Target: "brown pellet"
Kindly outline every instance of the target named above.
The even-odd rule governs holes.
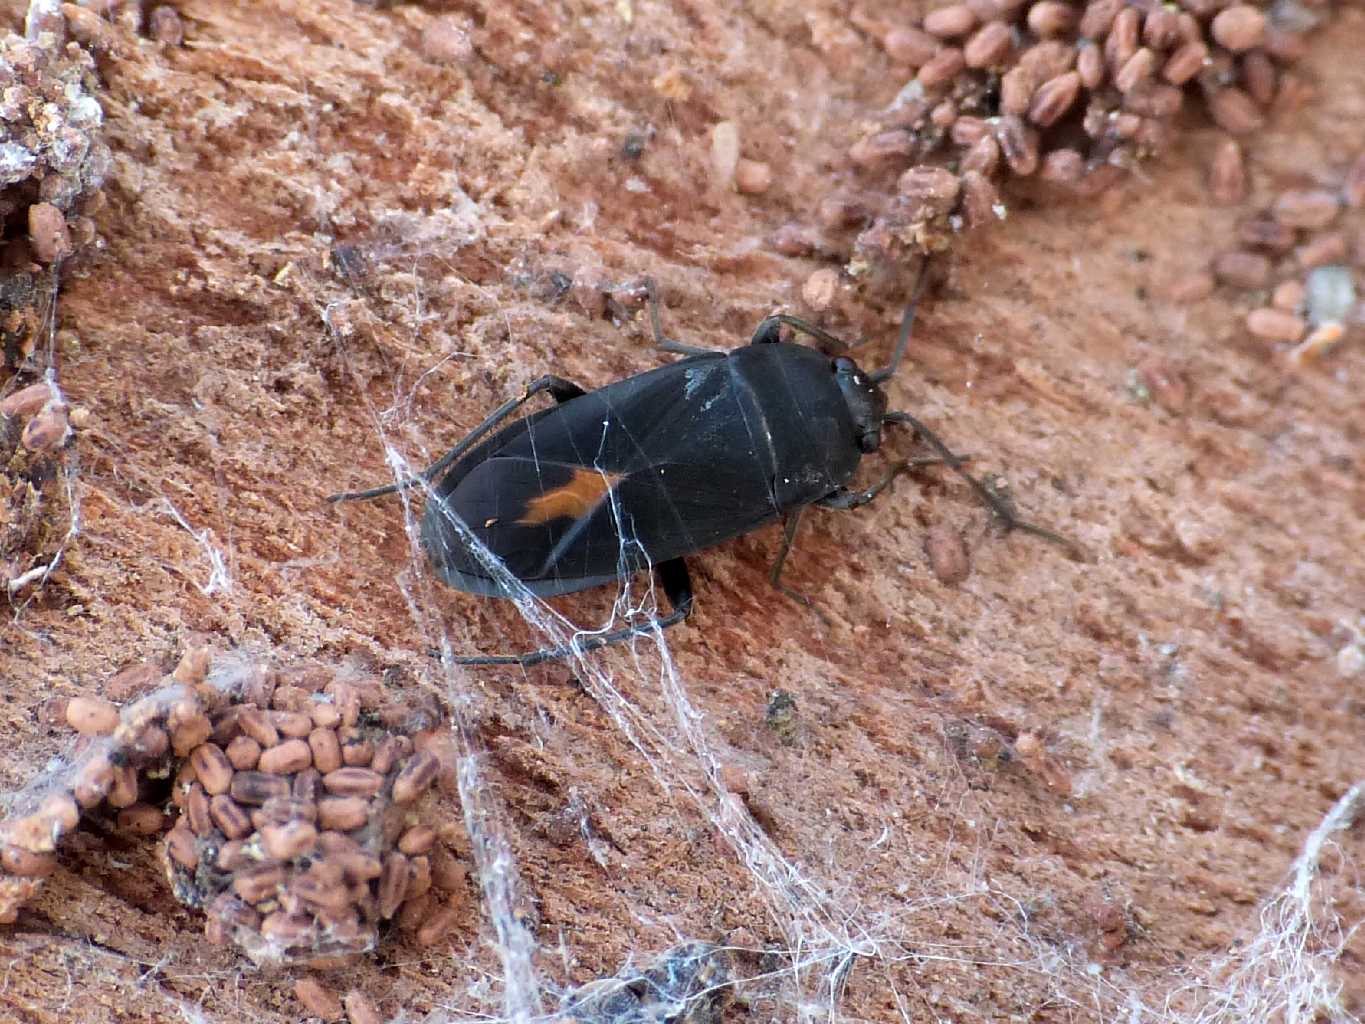
[[[279,861],[289,861],[312,852],[316,845],[317,833],[315,826],[305,821],[292,821],[287,823],[267,825],[260,830],[260,834],[262,847],[269,856]]]
[[[380,860],[372,854],[365,852],[357,853],[335,853],[331,855],[333,859],[340,867],[347,881],[353,883],[366,883],[381,876],[382,868]]]
[[[436,833],[432,827],[426,825],[418,824],[412,826],[403,832],[397,843],[398,849],[403,853],[409,856],[424,855],[430,852],[435,843]]]
[[[217,867],[225,871],[233,872],[248,865],[253,865],[259,863],[259,859],[254,856],[255,851],[248,851],[246,843],[241,840],[230,840],[220,845],[215,861]]]
[[[129,764],[112,768],[112,780],[106,799],[111,807],[117,809],[127,807],[136,802],[138,794],[138,779],[136,770]]]
[[[0,871],[24,878],[45,878],[55,870],[57,862],[55,854],[48,852],[36,852],[25,849],[17,845],[0,844]]]
[[[1125,7],[1116,17],[1104,44],[1104,50],[1107,64],[1112,70],[1116,71],[1124,66],[1138,50],[1140,30],[1140,15],[1135,8]]]
[[[923,19],[923,29],[931,35],[941,38],[954,38],[965,35],[977,26],[977,17],[966,3],[957,3],[931,11]]]
[[[356,840],[342,832],[328,829],[319,834],[319,847],[328,854],[351,854],[363,852],[363,848]]]
[[[1227,86],[1213,91],[1206,99],[1210,115],[1216,123],[1225,130],[1235,135],[1247,134],[1260,128],[1264,122],[1264,117],[1254,100],[1241,89],[1231,86]]]
[[[66,719],[71,728],[82,735],[89,736],[106,736],[112,734],[119,722],[118,709],[113,703],[102,698],[78,696],[69,699],[66,708]]]
[[[296,738],[305,738],[314,728],[311,716],[299,711],[275,710],[270,713],[272,723],[281,735]]]
[[[385,858],[378,888],[378,909],[381,918],[387,920],[395,914],[407,895],[410,876],[410,865],[407,857],[400,852],[392,852]]]
[[[172,674],[175,680],[188,686],[196,686],[206,680],[211,661],[211,652],[209,648],[201,646],[186,649]]]
[[[1098,89],[1103,83],[1106,72],[1103,55],[1100,48],[1092,43],[1085,43],[1078,48],[1076,68],[1082,82],[1086,88],[1093,91]]]
[[[232,889],[242,900],[249,904],[256,904],[275,894],[285,880],[286,875],[284,867],[278,864],[270,864],[239,869],[233,878]]]
[[[1355,161],[1346,175],[1342,191],[1342,198],[1345,204],[1352,209],[1358,209],[1365,206],[1365,153],[1362,153]]]
[[[930,124],[941,129],[949,129],[958,116],[958,109],[956,103],[951,100],[944,100],[933,107],[929,116]]]
[[[63,443],[69,434],[69,426],[67,414],[64,409],[51,409],[40,413],[28,421],[21,434],[20,441],[24,448],[31,452],[42,453],[53,451]]]
[[[0,400],[0,416],[8,419],[15,418],[25,418],[36,414],[53,396],[53,392],[47,383],[40,382],[21,389]]]
[[[416,933],[416,939],[419,945],[426,946],[431,946],[441,941],[453,927],[458,916],[455,906],[448,904],[438,908],[421,926]]]
[[[174,827],[167,835],[166,842],[166,849],[170,858],[188,871],[193,871],[197,868],[199,861],[198,847],[194,835],[182,821]]]
[[[376,747],[376,752],[370,766],[373,770],[386,775],[399,761],[404,756],[412,750],[411,741],[408,737],[390,734],[379,741]]]
[[[1037,131],[1023,123],[1019,117],[1012,115],[1001,117],[997,129],[997,137],[1004,157],[1012,172],[1020,176],[1032,175],[1038,168],[1040,143]]]
[[[142,729],[133,743],[133,752],[147,762],[158,760],[166,754],[170,748],[169,736],[164,729],[153,725]]]
[[[238,714],[237,719],[242,732],[253,739],[263,748],[269,748],[277,745],[281,740],[278,732],[264,711],[257,708],[243,708]]]
[[[1224,9],[1212,19],[1211,29],[1213,38],[1222,46],[1236,54],[1263,44],[1265,39],[1266,19],[1262,11],[1250,5],[1239,4]]]
[[[404,765],[395,779],[393,787],[393,800],[400,804],[408,803],[420,796],[435,779],[440,767],[440,760],[428,751],[420,751],[413,754]]]
[[[200,712],[189,716],[173,727],[170,734],[172,748],[178,756],[185,757],[196,747],[210,738],[213,728],[207,716]]]
[[[1306,288],[1301,281],[1291,279],[1280,284],[1275,288],[1272,297],[1272,305],[1276,308],[1290,312],[1300,312],[1303,308],[1306,296]]]
[[[963,115],[958,118],[951,127],[950,136],[955,145],[966,148],[971,147],[984,137],[988,137],[990,133],[990,126],[986,119],[969,115]]]
[[[315,729],[332,729],[341,725],[341,713],[335,702],[330,701],[315,701],[309,708],[309,713]]]
[[[1202,42],[1187,42],[1178,48],[1166,61],[1161,72],[1162,77],[1171,84],[1181,86],[1193,79],[1203,68],[1208,56],[1208,47]]]
[[[59,834],[64,834],[74,829],[80,821],[80,809],[71,794],[60,789],[45,796],[39,805],[38,813],[53,825]]]
[[[339,912],[345,910],[351,903],[351,894],[343,883],[339,869],[335,879],[319,877],[312,873],[296,876],[290,883],[290,890],[298,899],[312,907]]]
[[[323,786],[329,793],[340,796],[369,797],[378,793],[384,782],[384,777],[371,769],[344,767],[324,775],[322,779]]]
[[[277,911],[264,916],[260,926],[261,936],[286,948],[302,946],[312,939],[314,931],[312,918],[308,916]]]
[[[352,989],[346,993],[343,1001],[348,1019],[351,1024],[383,1024],[382,1017],[372,1001],[363,993],[356,989]]]
[[[233,799],[240,803],[252,805],[259,805],[274,797],[284,797],[290,795],[290,785],[288,780],[282,777],[257,771],[236,772],[232,779],[229,791]]]
[[[1215,260],[1212,268],[1216,277],[1225,283],[1246,289],[1258,289],[1266,287],[1270,282],[1271,266],[1270,261],[1264,256],[1255,253],[1243,251],[1234,251],[1219,255]]]
[[[1046,81],[1065,73],[1073,67],[1077,55],[1075,46],[1056,40],[1044,40],[1034,44],[1020,55],[1018,66],[1027,68],[1033,75],[1036,82]]]
[[[988,177],[994,174],[1001,160],[999,144],[992,135],[986,134],[977,140],[963,157],[961,165],[963,172],[974,172]]]
[[[1038,83],[1031,69],[1016,65],[1003,75],[1000,84],[1000,108],[1003,114],[1021,115],[1027,112]]]
[[[1035,93],[1031,101],[1028,112],[1029,119],[1038,125],[1046,127],[1052,125],[1069,111],[1080,93],[1081,81],[1079,74],[1073,70],[1043,83]]]
[[[432,871],[429,857],[419,855],[412,858],[410,862],[410,880],[408,892],[414,898],[422,896],[432,888]]]
[[[1101,39],[1108,34],[1118,13],[1123,6],[1123,0],[1093,0],[1086,7],[1082,15],[1078,30],[1081,37],[1093,40]]]
[[[374,753],[374,743],[362,736],[356,735],[343,738],[341,749],[344,765],[352,767],[365,767],[371,764]]]
[[[219,829],[230,839],[242,839],[252,832],[252,822],[242,807],[225,794],[212,797],[209,803],[210,816]]]
[[[1013,46],[1012,34],[1008,26],[998,21],[990,21],[983,25],[968,39],[963,48],[963,58],[967,67],[982,69],[995,67],[1007,58]]]
[[[1294,254],[1300,266],[1304,269],[1310,269],[1331,264],[1343,262],[1347,256],[1348,245],[1346,236],[1338,231],[1319,235],[1297,249]]]
[[[94,807],[104,799],[113,783],[113,767],[109,761],[108,754],[101,753],[92,755],[76,772],[72,793],[75,797],[77,803],[86,808]]]
[[[230,741],[225,750],[226,757],[235,770],[253,770],[257,765],[263,749],[257,741],[246,735],[239,735]]]
[[[186,820],[194,834],[201,837],[208,836],[214,829],[209,807],[209,799],[202,787],[197,782],[191,785],[187,793],[184,811]]]
[[[970,573],[970,563],[967,548],[959,531],[946,525],[929,529],[922,544],[932,571],[939,582],[948,585],[955,585],[965,580]]]
[[[327,797],[320,799],[317,803],[318,822],[321,828],[345,832],[363,827],[368,820],[369,802],[359,797]]]
[[[1026,21],[1029,28],[1037,37],[1044,38],[1064,35],[1070,32],[1076,21],[1076,10],[1071,4],[1055,0],[1040,0],[1029,9]]]
[[[905,171],[898,180],[897,189],[900,194],[913,202],[923,214],[930,215],[947,213],[953,208],[960,193],[960,184],[957,176],[944,168],[928,166],[916,166]]]
[[[994,222],[1000,218],[1001,210],[998,190],[986,175],[978,171],[968,170],[961,175],[963,196],[962,207],[969,226],[974,229]]]
[[[1272,307],[1261,307],[1248,314],[1246,320],[1247,326],[1251,333],[1265,340],[1291,343],[1298,342],[1303,336],[1308,326],[1302,318],[1291,313]]]
[[[1248,52],[1241,58],[1241,68],[1240,81],[1247,92],[1255,101],[1263,106],[1269,106],[1275,99],[1278,83],[1277,72],[1270,58],[1264,50],[1256,49]]]
[[[1043,180],[1066,185],[1076,184],[1084,174],[1084,158],[1078,151],[1068,148],[1060,148],[1047,153],[1042,162],[1039,173]]]
[[[1336,193],[1325,190],[1293,190],[1282,193],[1274,202],[1273,211],[1275,218],[1282,223],[1296,228],[1319,229],[1326,227],[1335,220],[1340,210],[1340,200]]]
[[[921,30],[911,27],[893,28],[882,40],[883,47],[892,60],[918,68],[928,62],[938,51],[942,45],[936,38]]]
[[[293,774],[309,767],[312,763],[310,746],[304,739],[292,738],[262,752],[257,766],[259,771],[276,775]]]
[[[1127,94],[1147,81],[1152,75],[1156,66],[1156,54],[1150,49],[1142,46],[1131,56],[1115,74],[1115,85],[1121,93]]]
[[[914,141],[910,133],[902,130],[895,130],[876,134],[859,139],[849,150],[849,159],[860,167],[871,167],[888,160],[905,158],[911,155],[914,149]]]
[[[215,898],[208,908],[207,913],[212,917],[220,920],[231,927],[248,929],[254,931],[259,928],[262,916],[247,903],[253,901],[245,901],[238,895],[225,891]],[[269,888],[264,894],[269,894]]]
[[[118,812],[117,823],[119,829],[139,835],[153,835],[161,831],[165,823],[165,816],[159,808],[145,803],[136,803]]]
[[[1218,142],[1209,171],[1209,189],[1215,201],[1223,205],[1235,205],[1244,201],[1247,193],[1247,181],[1242,147],[1234,138],[1224,137]]]
[[[917,73],[917,79],[927,89],[933,89],[953,81],[966,67],[964,55],[961,49],[954,47],[946,47],[937,52],[930,60],[920,67]]]
[[[198,780],[208,794],[215,795],[226,793],[230,786],[234,771],[233,766],[222,749],[212,743],[202,743],[190,753],[190,762],[194,769]]]
[[[1181,41],[1179,18],[1177,12],[1165,7],[1153,7],[1146,12],[1143,21],[1142,37],[1144,44],[1158,50],[1168,50]]]
[[[338,1021],[344,1012],[340,999],[330,990],[313,977],[307,976],[296,980],[294,987],[294,995],[307,1013],[326,1021]]]

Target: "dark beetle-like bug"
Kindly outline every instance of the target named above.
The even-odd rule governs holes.
[[[965,471],[962,461],[909,413],[890,411],[880,385],[893,375],[906,350],[916,302],[908,306],[893,357],[886,368],[868,375],[850,359],[779,339],[783,323],[841,351],[843,343],[798,318],[780,314],[763,319],[748,345],[726,353],[681,344],[663,336],[652,282],[647,282],[655,344],[686,359],[589,391],[556,376],[544,376],[495,411],[419,478],[372,490],[335,495],[332,501],[366,498],[433,481],[422,522],[422,542],[439,575],[454,588],[482,595],[506,596],[506,590],[462,538],[455,516],[536,596],[554,596],[604,584],[652,566],[673,609],[656,624],[671,627],[689,615],[694,598],[684,556],[785,518],[785,538],[771,574],[776,586],[801,513],[810,504],[849,510],[867,503],[910,466],[941,461],[963,476],[1005,524],[1071,546],[1056,534],[1020,520],[1005,499]],[[864,455],[879,450],[884,424],[910,424],[937,458],[895,462],[880,481],[862,492],[846,488]],[[531,664],[568,655],[568,647],[514,656],[459,658],[465,664]],[[634,626],[581,640],[575,649],[589,650],[630,638],[646,627]],[[540,392],[548,392],[558,404],[502,426],[521,405]]]

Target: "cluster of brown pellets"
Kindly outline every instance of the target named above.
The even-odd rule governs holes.
[[[1248,333],[1262,341],[1284,346],[1292,363],[1319,356],[1365,325],[1365,305],[1361,304],[1359,282],[1365,271],[1365,153],[1360,154],[1335,176],[1323,168],[1311,187],[1289,189],[1278,194],[1269,205],[1240,219],[1235,246],[1217,254],[1206,269],[1184,276],[1174,289],[1173,298],[1188,302],[1203,299],[1219,285],[1245,293],[1253,304],[1244,319]],[[1232,202],[1236,196],[1220,189],[1227,183],[1217,167],[1221,153],[1216,155],[1209,185],[1220,202]]]
[[[870,21],[860,27],[876,35],[908,84],[848,151],[851,161],[866,173],[899,172],[895,197],[856,238],[855,258],[868,262],[943,247],[950,232],[1004,216],[997,185],[1004,178],[1037,179],[1086,195],[1102,192],[1124,176],[1138,161],[1161,150],[1173,135],[1176,119],[1191,97],[1200,97],[1210,118],[1228,133],[1241,136],[1260,127],[1273,104],[1304,86],[1285,69],[1305,52],[1305,33],[1319,22],[1320,11],[1283,2],[1272,10],[1219,0],[1088,0],[965,0],[931,10],[918,25]],[[864,204],[836,195],[819,214],[824,229],[846,227],[867,217]]]
[[[17,601],[52,572],[70,521],[68,498],[60,478],[64,449],[74,430],[89,422],[88,410],[70,407],[57,386],[44,381],[8,393],[0,392],[0,600]]]
[[[182,903],[205,910],[207,936],[216,943],[235,942],[259,963],[307,963],[367,951],[375,946],[383,922],[396,921],[425,945],[439,941],[454,923],[466,872],[438,837],[421,802],[435,781],[450,773],[439,714],[389,703],[377,679],[339,679],[324,669],[285,674],[252,666],[236,669],[228,688],[210,683],[208,653],[192,652],[155,692],[121,707],[100,697],[66,699],[61,716],[84,740],[68,772],[30,800],[29,810],[0,824],[0,920],[13,920],[16,910],[55,867],[58,844],[86,813],[112,815],[121,830],[150,836],[164,831],[163,860],[174,894]],[[154,682],[160,674],[149,668],[145,681]]]

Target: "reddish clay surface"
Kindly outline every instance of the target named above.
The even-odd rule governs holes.
[[[1195,120],[1171,152],[1118,191],[1082,205],[1014,203],[1007,221],[956,246],[890,394],[1008,483],[1021,510],[1084,544],[1089,563],[1021,535],[1001,537],[961,483],[925,472],[861,515],[810,514],[786,577],[818,615],[767,586],[776,528],[693,559],[698,611],[669,643],[702,737],[772,845],[809,880],[822,923],[793,927],[682,784],[716,805],[648,657],[604,656],[623,699],[640,711],[641,750],[565,666],[440,674],[426,653],[444,630],[458,652],[519,650],[537,643],[512,605],[453,593],[424,576],[395,500],[332,508],[325,494],[385,479],[384,439],[422,465],[500,402],[546,371],[594,385],[660,364],[641,322],[619,327],[599,316],[598,283],[662,282],[669,330],[687,342],[732,347],[773,308],[803,312],[801,286],[821,262],[777,255],[765,240],[783,223],[806,220],[837,181],[860,118],[895,94],[882,53],[830,2],[747,5],[583,3],[553,14],[533,2],[447,9],[469,26],[468,51],[430,9],[323,2],[240,5],[188,0],[180,49],[128,36],[101,60],[113,170],[99,236],[64,281],[59,324],[79,338],[62,356],[62,385],[94,418],[74,441],[82,530],[60,573],[2,627],[3,786],[19,786],[67,742],[38,712],[51,695],[99,694],[117,668],[203,643],[381,670],[396,688],[462,695],[523,881],[521,916],[543,948],[535,962],[551,985],[579,984],[690,938],[772,950],[803,934],[814,1000],[824,972],[855,951],[840,1003],[852,1020],[1080,1020],[1108,1018],[1136,997],[1154,1007],[1260,930],[1259,903],[1277,891],[1306,836],[1364,770],[1361,674],[1341,652],[1365,607],[1361,339],[1299,372],[1244,330],[1245,296],[1227,291],[1185,307],[1163,298],[1172,281],[1205,265],[1244,211],[1211,207],[1203,178],[1215,137]],[[200,916],[174,903],[150,843],[93,828],[76,837],[40,898],[0,935],[0,1001],[26,1022],[165,1021],[194,1006],[209,1022],[301,1020],[290,976],[249,973],[235,951],[205,946]],[[1248,142],[1254,203],[1343,165],[1365,146],[1365,16],[1346,8],[1304,62],[1317,96]],[[387,1015],[451,1008],[500,1012],[492,934],[474,888],[452,943],[429,950],[402,941],[326,984],[363,989]],[[842,289],[825,324],[885,358],[911,277]],[[741,154],[774,169],[768,191],[746,196],[710,185],[710,130],[722,119],[739,125]],[[789,959],[748,957],[741,971],[778,975],[749,989],[753,1019],[794,1019]],[[924,538],[947,528],[966,538],[971,574],[953,586],[935,579]],[[1355,935],[1337,964],[1347,1009],[1365,1012],[1365,940]],[[764,724],[768,693],[779,687],[796,697],[795,738],[786,745]],[[1335,855],[1323,880],[1346,927],[1365,913]],[[601,622],[611,593],[556,599],[577,622]],[[334,271],[339,243],[361,257],[349,283]],[[212,587],[208,545],[222,554],[230,586]],[[1362,854],[1360,827],[1335,837],[1345,858]],[[646,140],[638,159],[622,153],[632,131]],[[576,283],[559,299],[552,274]]]

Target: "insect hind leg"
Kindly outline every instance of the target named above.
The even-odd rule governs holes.
[[[586,638],[573,644],[533,651],[520,655],[456,657],[452,659],[456,664],[471,666],[517,665],[526,667],[579,655],[651,633],[655,629],[664,630],[680,623],[691,614],[694,604],[694,595],[689,573],[685,561],[678,557],[655,566],[655,575],[671,607],[669,614],[650,621]]]

